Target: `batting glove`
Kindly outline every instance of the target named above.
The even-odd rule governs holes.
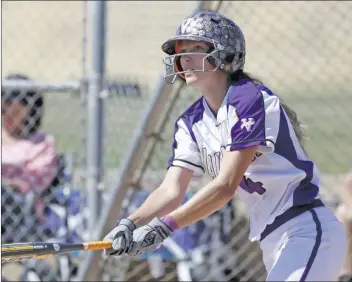
[[[141,227],[137,229],[133,232],[133,243],[131,248],[128,254],[134,256],[144,253],[148,253],[152,252],[160,247],[164,240],[170,236],[173,232],[171,228],[159,218],[155,217],[153,220],[146,225]]]
[[[133,232],[136,228],[135,224],[132,221],[128,219],[122,219],[118,224],[111,232],[107,234],[103,240],[112,242],[112,248],[108,249],[105,250],[105,255],[118,255],[118,256],[128,252],[133,242]]]

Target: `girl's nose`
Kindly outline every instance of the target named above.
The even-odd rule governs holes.
[[[183,69],[184,69],[188,66],[190,65],[191,61],[191,60],[190,56],[186,55],[182,55],[181,58],[181,64]]]

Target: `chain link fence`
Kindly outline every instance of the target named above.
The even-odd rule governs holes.
[[[348,87],[351,83],[351,59],[349,55],[352,45],[351,32],[348,28],[352,23],[348,16],[352,10],[351,2],[296,1],[270,2],[248,1],[220,1],[219,11],[237,22],[242,28],[247,39],[247,49],[246,70],[263,81],[289,105],[295,110],[302,123],[308,126],[307,130],[310,138],[306,143],[307,151],[317,163],[322,175],[322,193],[328,203],[333,202],[339,198],[339,190],[342,182],[340,177],[350,168],[352,156],[350,150],[345,151],[352,139],[349,109],[351,105],[352,95]],[[233,215],[228,233],[229,241],[219,239],[216,233],[227,224],[212,228],[226,212],[222,210],[218,212],[218,216],[208,218],[201,223],[208,227],[199,232],[180,231],[166,243],[161,251],[144,257],[132,258],[128,257],[114,258],[100,261],[100,279],[107,281],[152,281],[156,279],[164,281],[184,280],[207,281],[264,281],[266,274],[258,244],[249,242],[247,218],[242,205],[236,197],[232,204]],[[159,115],[159,121],[153,132],[154,138],[150,138],[147,148],[133,182],[136,188],[130,187],[130,191],[124,201],[121,217],[133,211],[140,202],[139,198],[148,190],[147,194],[158,186],[164,177],[167,161],[170,156],[174,122],[187,106],[197,99],[199,94],[185,88],[176,86],[170,91],[168,99]],[[207,179],[191,182],[190,195],[205,183]],[[201,240],[202,235],[206,234],[213,239],[206,244]],[[190,248],[187,243],[198,240],[199,244]],[[197,226],[193,225],[189,228],[197,231]],[[165,36],[172,35],[174,31]],[[177,28],[178,22],[173,28]]]
[[[81,241],[86,227],[86,193],[84,189],[85,142],[85,123],[86,103],[82,98],[85,93],[85,88],[81,86],[79,81],[85,74],[85,35],[84,30],[87,18],[84,3],[80,2],[61,3],[5,1],[3,6],[2,31],[3,36],[2,53],[2,193],[1,197],[2,209],[1,214],[2,244],[35,241],[48,241],[71,242]],[[81,257],[76,253],[71,255],[47,260],[2,264],[2,276],[11,281],[29,281],[33,280],[52,281],[68,280],[76,273]]]
[[[352,46],[351,31],[349,27],[352,23],[351,17],[352,3],[348,1],[344,2],[334,1],[282,1],[254,2],[238,1],[234,2],[223,1],[219,11],[225,15],[235,20],[242,28],[247,39],[247,46],[246,69],[263,80],[296,111],[300,120],[308,126],[308,134],[311,138],[307,143],[308,152],[317,163],[322,173],[327,174],[336,174],[345,173],[351,165],[352,156],[350,150],[344,150],[350,146],[352,138],[352,133],[350,121],[352,117],[349,109],[352,102],[352,93],[349,86],[351,82],[352,60],[350,54]]]
[[[84,110],[77,91],[71,86],[72,93],[60,93],[55,105],[50,103],[51,99],[55,94],[49,93],[44,89],[55,91],[56,86],[41,84],[22,74],[18,73],[6,76],[2,81],[1,101],[2,105],[2,175],[1,198],[2,207],[1,214],[2,243],[15,243],[33,241],[54,241],[71,242],[82,241],[82,235],[86,225],[85,220],[86,196],[82,185],[83,181],[76,172],[82,170],[80,159],[84,151],[80,149],[81,139],[81,122],[80,117]],[[75,269],[79,260],[78,255],[71,258],[78,261],[63,269],[59,267],[54,267],[46,261],[38,262],[34,261],[17,264],[5,264],[3,272],[4,276],[14,281],[22,279],[27,280],[30,273],[47,280],[55,280],[62,276],[69,277]],[[68,126],[70,115],[77,117]],[[13,271],[16,266],[22,266],[21,270]],[[66,106],[67,101],[71,101],[70,108]],[[64,90],[64,84],[57,86]],[[62,109],[67,107],[65,116]],[[61,124],[61,128],[55,127]],[[63,130],[67,126],[69,130]]]
[[[94,6],[90,1],[58,2],[21,2],[5,1],[3,7],[3,22],[2,101],[18,92],[10,104],[19,105],[28,91],[36,91],[35,96],[43,95],[44,101],[44,110],[40,130],[52,138],[55,152],[55,164],[50,168],[41,163],[41,173],[48,173],[46,189],[24,193],[4,181],[2,187],[2,243],[30,241],[69,240],[84,241],[90,238],[87,221],[91,216],[87,199],[88,195],[86,178],[91,176],[87,175],[87,153],[88,117],[89,105],[87,100],[88,90],[86,83],[90,83],[90,67],[92,63],[92,37]],[[126,148],[130,145],[133,133],[150,98],[150,89],[154,88],[160,69],[156,67],[159,62],[160,48],[155,48],[160,40],[192,9],[196,2],[186,2],[182,4],[151,1],[147,3],[141,2],[108,2],[107,7],[107,25],[105,61],[107,75],[100,97],[103,101],[103,147],[103,178],[96,188],[109,190],[117,177],[121,160],[126,155]],[[52,259],[21,264],[3,264],[3,275],[10,280],[15,281],[38,275],[43,281],[65,281],[74,279],[84,253],[70,255]],[[25,74],[30,78],[30,86],[17,80],[10,82],[4,78],[9,74]],[[38,223],[36,206],[44,207],[44,223]],[[17,120],[18,116],[17,110],[8,109],[6,114]],[[24,157],[28,152],[14,144],[14,148]],[[9,173],[12,179],[17,179],[19,174]],[[2,168],[7,165],[6,160],[2,157]],[[24,108],[30,109],[32,105],[30,101]],[[163,24],[170,21],[169,29]],[[34,116],[29,123],[35,122]],[[165,14],[160,13],[161,7]],[[139,45],[135,41],[144,43]]]
[[[291,106],[308,129],[311,140],[307,142],[308,153],[316,160],[322,173],[323,192],[330,198],[338,198],[339,177],[350,168],[352,156],[348,146],[352,137],[350,108],[352,99],[350,84],[352,37],[350,29],[352,2],[306,1],[208,1],[219,5],[219,11],[237,22],[242,28],[247,39],[247,51],[246,70],[260,78]],[[127,81],[133,88],[121,90],[118,83],[109,84],[101,94],[104,100],[103,161],[104,178],[102,188],[106,202],[118,183],[124,159],[136,135],[136,130],[141,122],[155,92],[162,68],[160,43],[173,34],[179,24],[196,6],[197,2],[115,1],[107,2],[106,61],[107,81]],[[41,227],[32,204],[40,194],[30,193],[24,195],[2,185],[2,216],[2,242],[27,240],[68,240],[68,235],[77,236],[71,240],[88,240],[85,218],[90,216],[86,203],[85,177],[86,153],[86,89],[72,90],[50,92],[47,88],[43,95],[45,102],[41,131],[48,133],[54,137],[59,162],[52,173],[54,184],[53,194],[45,197],[43,205],[50,209],[57,225]],[[100,281],[149,281],[154,280],[171,281],[180,280],[263,281],[266,275],[257,244],[248,242],[248,222],[241,203],[235,198],[233,202],[209,218],[178,233],[156,254],[146,257],[101,259],[98,264]],[[7,1],[3,8],[3,74],[24,73],[33,78],[46,81],[78,80],[87,75],[90,58],[84,55],[90,52],[89,37],[84,28],[92,7],[81,2],[23,2]],[[181,112],[197,98],[198,94],[176,83],[159,112],[155,128],[140,138],[148,140],[143,155],[129,180],[129,191],[123,201],[120,217],[133,211],[147,195],[161,183],[171,150],[174,122]],[[13,281],[20,281],[22,273],[34,269],[43,281],[65,281],[74,280],[86,254],[82,252],[57,259],[21,265],[21,271],[15,270],[17,265],[3,265],[3,275]],[[209,180],[203,179],[191,183],[188,198]],[[23,90],[14,99],[19,102],[25,94]],[[70,222],[66,221],[67,206],[71,213]],[[14,96],[7,89],[3,96]],[[68,230],[75,230],[77,234],[68,234]]]

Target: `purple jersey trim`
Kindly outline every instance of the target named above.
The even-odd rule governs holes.
[[[285,115],[284,111],[282,107],[280,107],[280,125],[277,139],[276,141],[274,153],[275,153],[285,158],[293,164],[297,168],[304,171],[306,173],[306,177],[300,182],[298,186],[295,190],[293,196],[293,206],[308,204],[317,197],[319,190],[318,186],[312,183],[313,175],[313,169],[314,165],[312,161],[306,160],[299,160],[297,154],[295,147],[292,140],[290,136],[288,122]]]

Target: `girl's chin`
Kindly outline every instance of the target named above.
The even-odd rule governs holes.
[[[186,76],[186,82],[188,86],[196,86],[198,81],[197,77],[193,76],[189,75],[191,76]]]

